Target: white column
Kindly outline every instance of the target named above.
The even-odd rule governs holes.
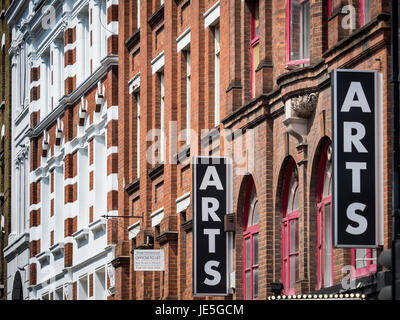
[[[20,177],[20,165],[19,160],[15,160],[15,175],[13,181],[12,179],[13,189],[15,193],[13,197],[14,209],[13,211],[12,209],[11,222],[11,233],[17,236],[19,227],[18,225],[19,217],[20,206],[19,205],[19,199]]]
[[[20,75],[21,71],[20,54],[20,52],[19,48],[15,55],[16,57],[16,62],[17,60],[16,67],[16,75],[15,80],[17,81],[13,83],[15,83],[15,92],[14,90],[15,96],[15,108],[17,116],[19,114],[21,110],[20,91],[18,88],[21,88],[21,79]]]
[[[29,150],[28,147],[24,155],[25,168],[24,175],[24,181],[25,179],[24,188],[24,195],[25,193],[24,200],[24,210],[25,214],[24,219],[24,227],[27,232],[29,231],[29,196],[29,189],[30,185],[29,174]]]
[[[84,81],[85,77],[85,64],[86,60],[85,53],[85,26],[86,20],[84,16],[82,15],[78,15],[77,18],[78,22],[76,27],[77,29],[77,38],[76,40],[77,44],[76,48],[77,52],[76,62],[77,84],[78,85]]]
[[[102,34],[103,28],[101,24],[101,4],[102,0],[94,0],[92,10],[93,8],[92,17],[92,26],[91,26],[93,41],[92,40],[93,58],[93,71],[97,69],[99,67],[101,58],[101,54]]]
[[[89,219],[88,201],[89,185],[89,165],[88,148],[80,148],[78,151],[78,204],[79,208],[78,219],[78,230],[88,226]]]
[[[16,60],[17,62],[17,58],[16,53],[12,58],[11,72],[12,80],[12,87],[11,104],[14,115],[17,108],[17,69],[18,71]]]
[[[41,103],[40,118],[41,120],[44,119],[48,112],[48,103],[47,98],[48,96],[47,67],[48,69],[47,60],[44,53],[41,58],[40,71],[40,105]]]
[[[53,63],[52,67],[53,75],[53,83],[52,87],[53,103],[54,103],[53,107],[55,107],[58,105],[58,101],[60,98],[60,72],[59,63],[60,65],[59,46],[60,46],[58,42],[54,41],[51,45],[51,50],[53,57]]]
[[[94,189],[95,193],[94,210],[94,220],[96,220],[107,213],[107,163],[106,142],[104,136],[96,136],[94,139],[94,158],[93,156],[95,166],[94,171]]]
[[[62,164],[60,167],[56,167],[54,172],[55,172],[54,178],[55,196],[54,210],[55,218],[55,233],[54,235],[55,239],[55,243],[63,242],[64,234],[64,168]]]
[[[50,244],[50,232],[49,228],[50,208],[50,202],[49,198],[50,190],[49,179],[48,177],[41,179],[41,236],[42,234],[41,241],[41,252],[48,249]]]

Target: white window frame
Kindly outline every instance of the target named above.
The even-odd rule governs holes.
[[[77,296],[78,300],[89,300],[89,279],[87,274],[78,279],[78,290]],[[86,282],[86,288],[84,288],[85,286],[84,282],[85,284]],[[82,294],[85,293],[85,295]]]
[[[214,80],[214,126],[218,126],[220,123],[220,30],[219,25],[216,25],[214,29],[215,39],[215,59]]]
[[[136,4],[137,14],[137,29],[140,29],[140,13],[141,1],[139,0],[137,0]]]
[[[94,220],[99,219],[101,215],[106,215],[107,213],[107,157],[106,140],[105,135],[99,135],[94,138],[93,142],[94,144],[93,149],[94,153],[93,157],[94,161],[94,189],[95,193],[94,210]]]
[[[94,275],[93,274],[94,282],[93,286],[94,288],[94,299],[97,300],[106,300],[107,298],[107,293],[106,268],[104,265],[103,267],[96,269]]]
[[[50,246],[50,234],[49,230],[50,222],[50,181],[49,176],[41,179],[41,229],[42,233],[41,240],[40,245],[41,243],[41,252],[47,250]]]
[[[188,146],[190,144],[191,126],[191,60],[190,49],[186,51],[186,142]]]
[[[164,71],[160,72],[160,129],[161,133],[160,142],[160,163],[164,163],[165,161],[165,109],[165,86],[164,75]]]
[[[51,76],[50,53],[50,47],[41,55],[41,69],[40,74],[41,72],[40,81],[40,91],[41,109],[40,118],[43,119],[50,113],[51,95]]]
[[[137,114],[136,119],[136,132],[137,136],[136,147],[137,160],[136,158],[137,174],[137,178],[141,177],[140,176],[140,158],[141,154],[140,153],[141,149],[140,140],[140,134],[141,124],[140,120],[141,114],[140,97],[140,93],[139,91],[136,95]]]

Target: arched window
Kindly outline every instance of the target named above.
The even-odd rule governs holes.
[[[259,265],[258,245],[259,237],[259,226],[258,213],[259,207],[256,190],[253,180],[250,180],[247,189],[245,201],[244,222],[243,245],[243,266],[244,296],[246,300],[258,299],[259,296],[258,291]]]
[[[23,292],[22,281],[20,273],[17,270],[17,274],[16,272],[13,283],[12,296],[12,300],[23,300]]]
[[[282,232],[282,281],[284,285],[285,294],[294,294],[295,290],[295,282],[298,277],[299,267],[298,223],[299,214],[298,195],[298,177],[297,170],[294,160],[289,164],[285,180],[283,198],[283,209]]]
[[[332,186],[332,167],[330,155],[330,144],[326,144],[324,148],[319,166],[317,196],[317,268],[318,288],[333,286],[333,267],[332,228],[332,198],[331,194]]]

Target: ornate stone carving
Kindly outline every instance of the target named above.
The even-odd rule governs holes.
[[[302,118],[308,118],[311,116],[315,109],[317,104],[318,98],[318,93],[309,93],[311,94],[307,94],[292,98],[291,101],[291,106],[292,110],[296,113],[296,115]]]
[[[107,267],[107,272],[109,279],[110,286],[109,289],[114,288],[115,286],[115,270],[113,266],[111,265],[113,264],[109,264]]]
[[[66,300],[72,300],[73,298],[73,285],[72,283],[68,283],[66,284],[65,284],[64,288],[64,292]]]

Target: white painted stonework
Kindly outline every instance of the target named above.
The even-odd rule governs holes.
[[[35,8],[41,1],[31,0],[29,1],[14,1],[7,12],[6,17],[12,31],[12,40],[10,52],[12,63],[12,202],[11,233],[8,240],[8,246],[4,251],[7,264],[7,298],[12,299],[16,274],[21,274],[23,299],[72,299],[73,293],[72,284],[77,282],[77,299],[106,299],[113,291],[113,285],[107,288],[107,278],[114,278],[111,262],[114,257],[113,246],[107,243],[107,221],[100,216],[112,213],[107,211],[107,192],[118,189],[118,178],[117,174],[107,175],[107,155],[118,152],[118,147],[107,148],[107,124],[112,120],[118,120],[118,106],[108,106],[103,87],[99,89],[95,100],[101,103],[101,111],[94,114],[91,123],[79,128],[77,136],[64,144],[62,116],[65,106],[81,100],[89,90],[98,85],[110,66],[118,64],[118,58],[107,55],[107,38],[118,33],[118,22],[107,23],[107,7],[118,1],[94,0],[45,1],[45,5],[56,3],[56,17],[53,25],[49,28],[43,28],[43,7]],[[64,188],[69,185],[83,184],[81,175],[66,180],[64,174],[64,160],[67,155],[89,149],[89,140],[94,142],[94,162],[90,167],[87,163],[87,170],[94,170],[94,187],[92,191],[87,190],[78,195],[78,199],[73,203],[64,204]],[[30,172],[30,117],[32,113],[40,111],[40,121],[33,130],[36,136],[40,136],[51,125],[57,122],[57,138],[61,140],[60,146],[55,146],[53,154],[49,151],[46,157],[42,157],[39,167],[34,171]],[[78,31],[82,26],[82,16],[90,7],[96,18],[90,28],[96,41],[92,50],[86,50],[86,56],[78,56],[84,53],[80,44],[81,39],[78,34],[76,43],[65,46],[63,39],[66,28],[77,27]],[[94,218],[92,223],[79,221],[76,233],[70,237],[64,237],[64,219],[79,217],[79,210],[83,204],[83,198],[87,207],[94,206]],[[30,184],[41,180],[40,203],[30,205],[29,192]],[[77,63],[71,66],[57,68],[54,66],[64,66],[64,52],[77,47]],[[68,97],[64,93],[64,79],[78,75],[78,87]],[[40,226],[29,228],[29,211],[39,209],[42,214]],[[65,246],[72,243],[73,247],[72,267],[64,267],[64,254]],[[52,70],[55,80],[53,84],[47,84],[49,50],[54,53]],[[29,264],[37,264],[37,281],[35,285],[29,286]],[[41,243],[39,253],[30,259],[29,242],[40,239]],[[30,68],[41,66],[40,81],[30,83]],[[80,60],[93,58],[93,70],[91,74],[83,70]],[[30,101],[30,90],[40,85],[40,101]],[[88,274],[93,274],[94,293],[91,298],[88,294]],[[54,191],[50,191],[50,173],[54,169],[55,182]],[[48,98],[51,91],[56,97],[51,108]],[[54,230],[54,244],[50,245],[49,230]],[[54,216],[50,216],[50,201],[54,201]]]

